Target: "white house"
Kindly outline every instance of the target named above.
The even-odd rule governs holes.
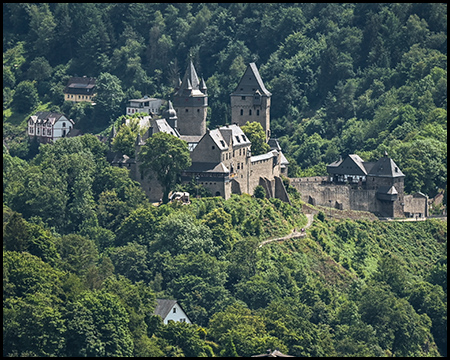
[[[176,300],[160,299],[156,299],[157,303],[154,313],[155,315],[159,315],[163,320],[163,324],[167,324],[170,319],[176,322],[183,322],[192,323],[182,308],[180,304],[178,304]]]
[[[74,123],[72,119],[68,119],[65,115],[59,113],[49,112],[37,112],[36,114],[31,116],[28,120],[28,137],[37,137],[38,141],[42,143],[46,143],[57,140],[66,136],[73,127]]]
[[[165,100],[153,98],[149,98],[148,96],[144,96],[143,98],[139,99],[133,99],[129,100],[129,104],[126,109],[126,115],[132,115],[136,113],[145,113],[151,115],[161,115],[160,109],[163,104],[165,104]]]

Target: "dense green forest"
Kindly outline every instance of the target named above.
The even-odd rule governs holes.
[[[431,196],[447,188],[447,5],[438,3],[410,4],[247,4],[9,3],[3,5],[3,356],[250,356],[273,348],[294,356],[447,356],[447,223],[442,221],[392,222],[335,219],[320,210],[304,238],[260,245],[261,241],[286,234],[305,225],[304,204],[285,178],[292,203],[251,195],[233,196],[228,200],[210,197],[194,198],[189,206],[173,202],[156,207],[149,203],[140,185],[130,179],[126,169],[111,166],[106,160],[107,146],[94,135],[102,133],[125,112],[126,100],[146,95],[169,99],[176,81],[182,74],[190,57],[209,88],[209,127],[230,122],[229,97],[249,62],[255,61],[268,90],[272,92],[271,126],[290,162],[290,177],[323,174],[326,164],[347,153],[357,153],[366,161],[377,159],[385,149],[404,172],[406,192],[421,191]],[[27,116],[39,110],[63,111],[87,134],[49,144],[28,143],[25,132]],[[98,86],[96,105],[65,103],[62,92],[69,76],[95,76]],[[157,298],[177,299],[194,324],[178,323],[163,324],[160,318],[152,315]]]

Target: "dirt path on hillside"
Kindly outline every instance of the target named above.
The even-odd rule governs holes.
[[[295,227],[291,233],[283,237],[276,238],[272,239],[268,239],[263,241],[259,244],[259,248],[266,244],[272,242],[276,241],[280,242],[285,240],[305,237],[307,235],[306,230],[306,229],[310,227],[312,225],[314,217],[314,214],[304,214],[307,218],[307,223],[304,228],[305,230],[303,233],[301,230],[299,232]]]

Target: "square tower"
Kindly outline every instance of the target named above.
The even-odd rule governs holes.
[[[182,135],[192,135],[203,136],[206,132],[206,123],[208,100],[206,84],[203,79],[200,82],[192,62],[191,60],[189,65],[179,88],[173,96],[173,106],[176,112],[178,119],[177,123],[179,133]]]
[[[266,135],[266,142],[270,137],[270,110],[271,94],[265,87],[255,63],[250,63],[240,81],[234,92],[230,94],[231,99],[232,123],[241,126],[245,125],[248,122],[259,122],[262,126]]]

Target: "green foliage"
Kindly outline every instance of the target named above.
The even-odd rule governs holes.
[[[113,150],[121,153],[126,155],[130,157],[135,157],[135,147],[136,139],[138,134],[141,130],[139,126],[139,122],[135,119],[130,119],[129,124],[123,123],[118,131],[116,136],[113,140],[112,145]]]
[[[266,141],[266,135],[262,126],[259,122],[247,122],[247,124],[241,127],[242,130],[251,142],[251,152],[253,156],[263,154],[269,152],[270,148]]]
[[[78,299],[72,303],[68,304],[67,313],[67,339],[66,354],[69,356],[131,356],[133,348],[133,342],[130,330],[128,327],[129,318],[125,309],[117,296],[104,292],[98,291],[96,292],[87,292],[81,293]]]
[[[141,162],[140,170],[145,173],[153,172],[164,190],[163,197],[163,203],[167,203],[170,190],[175,185],[182,170],[188,168],[192,162],[186,142],[177,138],[173,135],[164,132],[160,132],[155,134],[147,140],[146,144],[142,147],[139,157]]]
[[[255,186],[254,194],[255,198],[262,199],[264,199],[266,196],[266,192],[263,186],[259,185],[256,188]]]

